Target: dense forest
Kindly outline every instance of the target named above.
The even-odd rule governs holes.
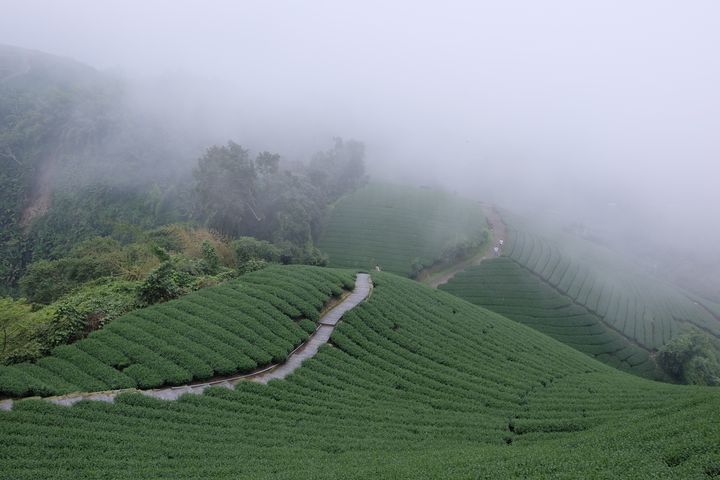
[[[4,46],[0,50],[0,299],[1,361],[12,362],[36,358],[56,346],[80,338],[129,310],[180,296],[185,293],[273,263],[326,264],[327,258],[314,246],[328,205],[365,182],[363,143],[335,138],[329,148],[302,162],[287,161],[278,154],[266,151],[255,153],[235,142],[198,147],[198,141],[153,120],[135,105],[126,102],[127,86],[122,80],[69,60]]]

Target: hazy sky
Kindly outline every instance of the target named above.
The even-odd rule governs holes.
[[[320,148],[334,135],[365,140],[373,171],[415,182],[440,183],[510,204],[574,210],[581,217],[587,205],[617,203],[621,212],[633,212],[632,220],[675,235],[687,222],[704,227],[703,233],[714,246],[716,230],[708,228],[718,217],[720,202],[720,1],[581,1],[403,2],[375,1],[62,1],[0,0],[0,42],[71,57],[99,68],[119,70],[131,77],[168,79],[179,72],[220,88],[200,88],[197,97],[225,110],[223,127],[241,144],[268,149]]]

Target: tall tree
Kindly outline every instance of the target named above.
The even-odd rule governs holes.
[[[242,231],[243,220],[250,215],[259,218],[255,205],[255,194],[257,174],[254,162],[250,159],[248,150],[231,141],[225,146],[211,146],[199,160],[198,165],[194,172],[196,181],[197,205],[197,212],[206,222],[208,226],[217,230],[224,234],[239,235]]]
[[[327,201],[331,202],[348,192],[358,188],[366,181],[364,161],[364,143],[352,140],[345,141],[341,138],[335,137],[333,149],[316,154],[309,165],[309,174],[312,182],[326,193]]]

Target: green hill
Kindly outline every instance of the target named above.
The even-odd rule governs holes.
[[[617,371],[532,329],[464,301],[456,297],[387,273],[373,273],[374,289],[370,298],[346,314],[327,346],[288,379],[267,384],[241,383],[234,391],[212,387],[203,395],[187,395],[176,401],[162,401],[135,394],[121,395],[114,404],[83,402],[67,408],[32,399],[19,402],[12,411],[0,413],[0,470],[6,478],[492,478],[706,478],[720,474],[720,424],[715,420],[720,403],[720,391],[710,388],[655,383]]]
[[[340,199],[331,211],[318,244],[319,248],[329,255],[330,266],[369,269],[378,264],[383,270],[403,275],[414,275],[422,268],[459,253],[464,249],[477,248],[486,238],[484,232],[486,221],[479,204],[454,195],[429,189],[380,184],[372,184]]]
[[[524,323],[608,364],[650,378],[664,378],[657,368],[654,353],[681,332],[692,326],[704,331],[717,339],[720,334],[720,320],[712,311],[712,305],[659,280],[643,272],[641,268],[604,247],[567,234],[558,234],[551,240],[521,229],[509,229],[505,252],[506,257],[485,262],[458,275],[442,288],[465,299]]]
[[[714,306],[644,273],[641,267],[602,246],[556,229],[551,240],[531,232],[539,228],[509,228],[504,253],[508,259],[485,262],[458,275],[442,288],[455,295],[529,325],[609,365],[652,379],[668,379],[656,363],[656,351],[689,327],[694,326],[716,337],[720,336],[720,316],[713,312]],[[320,247],[330,255],[330,265],[369,269],[378,264],[384,270],[413,277],[418,270],[414,265],[428,266],[449,256],[443,253],[473,234],[472,229],[485,224],[479,204],[430,190],[384,185],[372,185],[342,199],[332,210],[319,243]],[[514,226],[528,223],[511,217]]]
[[[487,260],[458,274],[439,288],[464,299],[534,328],[599,360],[621,369],[651,378],[659,378],[659,372],[657,366],[647,350],[632,343],[624,336],[606,325],[601,317],[554,289],[538,276],[534,275],[515,261],[505,256]]]
[[[179,299],[129,313],[74,344],[57,347],[50,356],[42,358],[37,362],[0,367],[0,395],[18,397],[30,395],[55,395],[78,391],[96,391],[125,388],[147,388],[188,383],[194,380],[249,371],[272,362],[281,362],[313,332],[323,305],[332,297],[342,293],[342,287],[351,288],[354,282],[350,272],[299,266],[270,267],[244,276],[237,280],[189,294]]]
[[[645,274],[631,263],[607,250],[587,242],[550,242],[538,236],[516,230],[510,230],[507,255],[561,293],[566,295],[603,319],[606,324],[646,349],[656,349],[663,345],[685,326],[691,325],[701,329],[714,336],[720,336],[720,321],[694,301],[681,290]]]

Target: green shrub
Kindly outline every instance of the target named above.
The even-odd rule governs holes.
[[[657,359],[659,364],[670,377],[679,382],[688,384],[709,385],[720,385],[720,356],[716,345],[710,336],[697,329],[692,329],[675,337],[658,351]]]
[[[30,302],[38,304],[48,304],[86,282],[116,273],[116,267],[110,262],[93,257],[80,258],[68,257],[57,260],[41,260],[30,265],[26,273],[20,281],[21,290]]]
[[[238,268],[251,260],[262,260],[266,262],[276,262],[280,261],[281,249],[267,241],[263,240],[259,240],[252,237],[240,237],[231,243],[236,254]]]
[[[210,274],[214,274],[218,272],[220,264],[218,255],[215,249],[212,244],[208,240],[204,240],[202,244],[202,252],[203,260],[205,263],[205,269],[206,273]]]
[[[312,321],[308,319],[303,319],[299,321],[299,323],[300,327],[308,333],[311,334],[315,332],[316,328],[316,324]]]
[[[187,292],[187,288],[190,284],[191,278],[189,274],[177,270],[171,261],[167,261],[162,263],[159,267],[152,271],[138,289],[138,299],[140,303],[148,305],[169,300],[180,296]]]

